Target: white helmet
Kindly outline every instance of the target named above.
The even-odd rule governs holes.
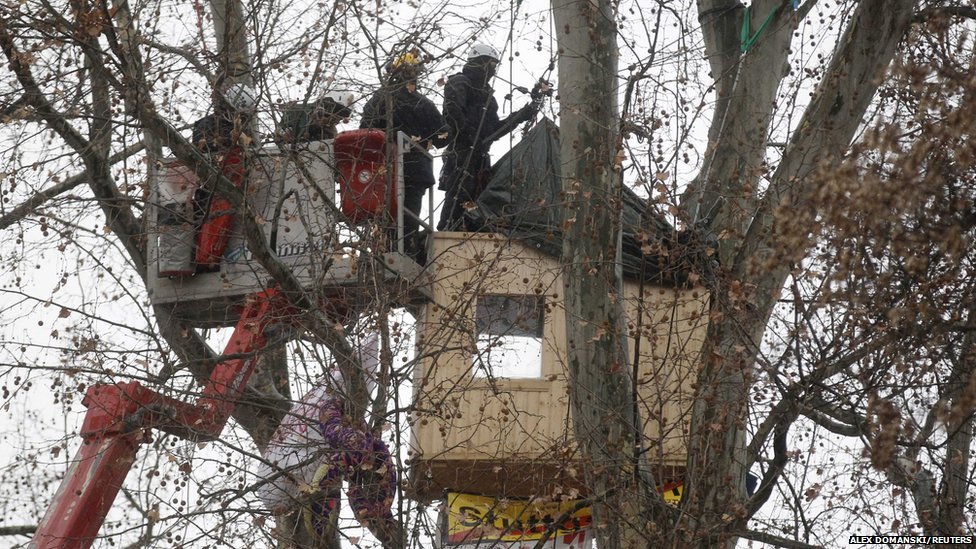
[[[474,44],[469,50],[467,59],[470,60],[480,57],[489,57],[497,61],[502,61],[499,52],[492,46],[480,42]]]
[[[257,104],[256,94],[252,88],[244,84],[237,83],[230,86],[226,91],[224,95],[228,103],[234,108],[240,110],[254,110]]]
[[[355,101],[355,95],[350,92],[333,91],[325,94],[323,97],[345,107],[351,107]]]
[[[315,103],[317,108],[322,110],[319,112],[323,115],[332,115],[340,117],[349,117],[352,113],[351,107],[355,101],[355,95],[350,92],[333,91],[325,94]]]

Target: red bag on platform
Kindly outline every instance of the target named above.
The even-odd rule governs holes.
[[[386,136],[384,131],[374,129],[360,129],[340,133],[334,141],[334,147],[336,162],[339,173],[339,190],[341,197],[341,210],[350,222],[356,224],[375,218],[384,213],[394,219],[397,206],[395,185],[391,185],[387,194]],[[396,181],[395,172],[389,180]]]

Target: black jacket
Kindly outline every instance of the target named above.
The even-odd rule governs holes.
[[[233,138],[235,128],[243,134],[248,134],[251,122],[250,116],[240,113],[236,113],[222,109],[218,109],[214,112],[194,122],[192,128],[192,144],[204,152],[213,153],[227,149],[236,144]]]
[[[444,117],[451,130],[452,140],[448,150],[475,149],[475,155],[486,154],[492,141],[514,130],[517,125],[532,118],[538,110],[531,103],[504,119],[499,119],[497,102],[494,97],[494,91],[488,83],[488,78],[478,66],[469,64],[463,68],[461,73],[449,77],[444,90]]]
[[[411,93],[403,87],[392,91],[392,104],[393,108],[392,127],[393,132],[401,131],[410,136],[418,138],[422,147],[430,145],[441,147],[446,143],[446,139],[437,136],[448,133],[448,126],[433,102],[419,93]],[[406,186],[430,188],[434,183],[432,160],[421,152],[411,150],[404,154],[404,180]],[[373,95],[364,107],[360,128],[373,128],[387,130],[387,90],[380,90]]]

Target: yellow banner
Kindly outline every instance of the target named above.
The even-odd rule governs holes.
[[[590,507],[574,510],[579,502],[575,500],[559,502],[536,500],[509,500],[462,493],[448,493],[446,538],[444,543],[453,545],[481,540],[506,541],[524,541],[539,540],[555,521],[561,520],[549,537],[554,538],[580,532],[592,523]]]
[[[662,495],[665,502],[676,507],[679,503],[683,493],[683,482],[673,482],[664,485],[659,491]]]

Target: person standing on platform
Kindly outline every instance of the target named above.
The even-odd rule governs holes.
[[[489,177],[491,165],[489,151],[491,143],[514,130],[518,124],[533,119],[538,112],[544,95],[550,92],[548,84],[540,81],[531,92],[532,102],[504,119],[499,119],[498,106],[491,83],[500,61],[499,51],[489,45],[476,43],[469,50],[466,63],[460,73],[450,76],[446,84],[444,94],[443,114],[450,128],[452,139],[445,153],[439,187],[447,193],[437,230],[466,230],[463,215],[466,205],[476,201]]]
[[[417,81],[423,71],[423,60],[419,51],[414,49],[392,58],[386,66],[387,81],[369,100],[364,107],[360,128],[374,128],[386,131],[389,139],[395,138],[397,132],[403,132],[424,149],[444,147],[448,139],[448,127],[443,117],[432,102],[418,91]],[[425,261],[425,251],[419,233],[419,221],[424,195],[434,184],[433,164],[430,156],[412,147],[403,153],[404,207],[404,240],[407,253],[421,264]]]
[[[216,96],[214,113],[199,120],[193,126],[193,143],[203,151],[213,155],[223,175],[237,187],[242,188],[246,178],[246,152],[253,142],[250,132],[257,103],[255,91],[245,84],[233,84],[226,89],[222,96]],[[236,217],[229,199],[202,189],[197,194],[196,201],[205,214],[196,236],[195,264],[198,271],[214,271],[219,269],[221,260],[229,239]]]

